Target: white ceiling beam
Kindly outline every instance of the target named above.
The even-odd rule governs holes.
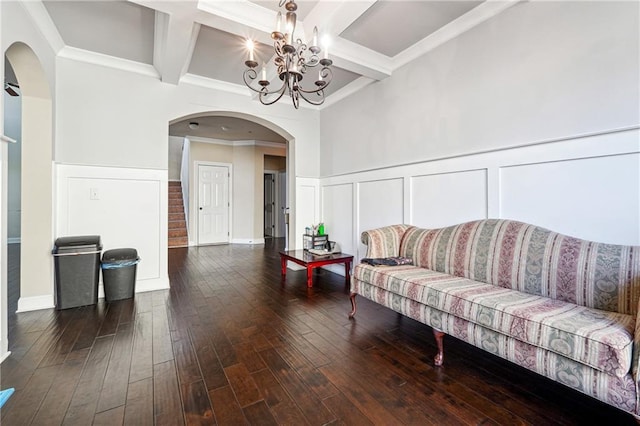
[[[160,75],[163,82],[174,84],[178,84],[179,80],[187,71],[196,43],[200,25],[194,22],[192,18],[175,15],[169,15],[163,12],[156,11],[154,43],[153,63]]]
[[[325,2],[319,1],[305,19],[305,25],[308,31],[307,37],[310,37],[314,26],[318,27],[322,37],[329,36],[330,40],[329,55],[336,66],[374,80],[380,80],[390,76],[392,67],[388,57],[342,38],[339,35],[354,22],[374,4],[377,0],[361,1],[335,1]]]
[[[38,1],[20,2],[20,4],[31,18],[38,29],[39,29],[50,46],[54,54],[56,55],[65,47],[65,43],[58,30],[51,18],[42,1],[36,0]]]
[[[360,45],[341,38],[335,38],[331,43],[329,50],[329,56],[334,62],[336,66],[375,80],[381,80],[390,76],[393,68],[391,58]]]
[[[338,67],[378,80],[383,79],[391,75],[390,59],[386,56],[342,39],[337,36],[375,2],[370,0],[361,2],[341,1],[319,2],[304,21],[298,21],[296,34],[309,40],[314,26],[318,26],[323,33],[327,27],[332,40],[329,49],[330,57]],[[272,44],[271,33],[275,28],[276,12],[245,0],[231,1],[200,0],[197,7],[205,13],[198,16],[199,22],[205,25],[209,26],[266,44]],[[247,26],[254,30],[248,35]]]

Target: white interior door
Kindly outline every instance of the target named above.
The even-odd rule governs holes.
[[[217,166],[205,165],[199,164],[198,169],[198,245],[211,244],[228,243],[229,239],[229,168],[225,166]]]

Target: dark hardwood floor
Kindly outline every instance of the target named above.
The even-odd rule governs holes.
[[[314,275],[315,288],[307,290],[305,271],[289,271],[285,281],[281,280],[277,242],[261,246],[235,245],[172,249],[169,253],[171,290],[136,294],[135,299],[61,311],[47,310],[17,314],[11,319],[10,343],[12,354],[0,367],[1,388],[16,387],[16,391],[1,411],[2,425],[153,425],[210,424],[364,425],[525,424],[537,425],[610,424],[635,424],[633,417],[454,339],[445,337],[445,367],[434,368],[435,341],[429,328],[360,297],[356,320],[346,318],[350,305],[343,277],[321,269]]]

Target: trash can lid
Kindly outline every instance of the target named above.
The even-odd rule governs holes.
[[[103,253],[102,260],[103,263],[119,263],[138,259],[137,250],[132,248],[122,248],[118,249],[114,249],[108,250]]]
[[[91,235],[87,236],[78,236],[60,237],[55,240],[55,248],[67,247],[76,248],[95,248],[99,250],[101,249],[101,239],[99,235]]]

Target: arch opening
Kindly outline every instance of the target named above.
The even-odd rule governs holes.
[[[3,117],[5,128],[18,125],[21,145],[20,184],[20,295],[17,305],[17,312],[54,307],[53,268],[53,260],[50,254],[53,238],[53,181],[52,172],[53,150],[53,107],[51,90],[43,67],[35,52],[27,45],[17,41],[5,51],[5,58],[13,71],[19,89],[21,101],[19,123],[6,123],[7,117]],[[7,234],[7,221],[3,219],[2,224],[2,275],[1,281],[3,302],[2,325],[4,338],[8,320],[12,314],[6,310],[7,281],[7,258],[6,254]],[[3,152],[2,214],[6,219],[8,190],[6,177],[8,172],[7,149],[5,145]]]
[[[190,245],[199,245],[200,234],[198,225],[200,208],[197,198],[199,192],[196,166],[202,163],[215,165],[230,166],[232,170],[230,223],[229,242],[254,244],[264,242],[264,208],[264,179],[265,161],[274,156],[285,157],[286,168],[281,175],[284,182],[283,195],[279,201],[277,214],[287,218],[285,226],[285,248],[291,240],[291,232],[295,227],[293,215],[289,215],[295,204],[295,161],[294,150],[295,138],[287,131],[270,121],[250,114],[230,111],[203,111],[175,118],[169,122],[170,149],[174,154],[178,151],[189,157],[187,161],[189,165],[188,182],[181,184],[188,195],[184,196]],[[178,164],[175,159],[169,158],[169,171],[170,179],[176,179],[177,173],[171,171],[171,164]],[[253,131],[235,132],[242,123]],[[172,144],[188,144],[180,149],[176,148],[171,149]],[[231,120],[232,126],[223,125],[224,120]],[[211,129],[212,121],[219,128]],[[183,173],[181,180],[186,178]]]

